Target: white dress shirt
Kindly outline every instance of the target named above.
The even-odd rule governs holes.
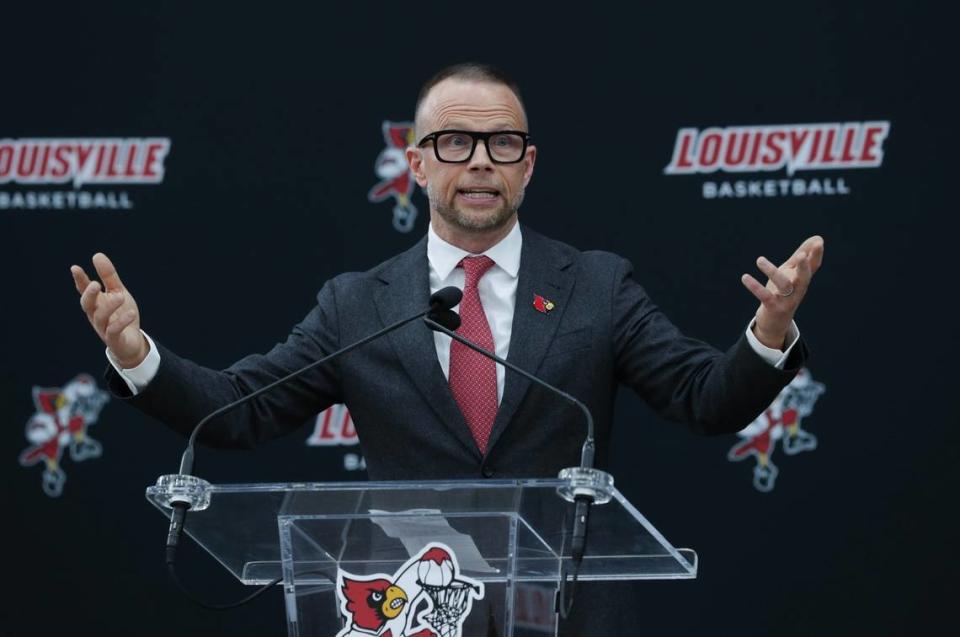
[[[493,338],[496,355],[504,359],[508,356],[516,297],[522,241],[519,223],[515,223],[513,228],[507,236],[482,254],[494,261],[494,265],[482,276],[477,285],[478,292]],[[429,280],[431,294],[447,286],[454,286],[462,290],[465,283],[465,270],[456,266],[465,257],[474,255],[443,240],[435,233],[431,224],[428,231],[427,250],[429,265]],[[439,332],[434,332],[435,344],[440,365],[445,377],[449,378],[450,345],[452,338]],[[504,389],[505,369],[502,365],[496,364],[498,406],[502,398]]]
[[[517,222],[508,235],[495,245],[482,253],[492,259],[495,263],[478,282],[478,293],[491,329],[497,356],[506,359],[508,355],[516,297],[522,242],[520,227]],[[431,294],[449,285],[463,289],[465,278],[464,269],[455,267],[465,256],[476,256],[441,239],[434,231],[431,224],[428,230],[427,245],[430,290]],[[143,390],[155,375],[160,363],[160,356],[152,339],[144,332],[150,348],[148,355],[138,367],[124,370],[110,351],[106,350],[107,358],[134,395]],[[783,351],[763,346],[752,332],[755,317],[747,326],[746,337],[751,347],[766,361],[778,368],[782,368],[787,357],[799,338],[799,332],[795,322],[791,323],[787,338],[790,345]],[[433,332],[438,359],[445,377],[449,378],[450,337],[438,332]],[[502,399],[505,377],[505,367],[496,365],[498,405]]]

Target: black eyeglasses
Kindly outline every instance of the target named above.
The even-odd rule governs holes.
[[[422,147],[432,140],[437,160],[447,163],[464,163],[471,159],[479,140],[483,140],[488,155],[492,162],[499,164],[519,163],[524,157],[530,137],[526,132],[516,131],[479,132],[459,130],[440,130],[427,135],[416,145]]]

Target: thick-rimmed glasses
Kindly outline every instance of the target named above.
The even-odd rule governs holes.
[[[464,163],[471,159],[479,140],[484,142],[488,156],[492,162],[499,164],[519,163],[524,157],[530,136],[525,132],[517,131],[478,132],[470,131],[445,129],[426,135],[416,146],[421,147],[432,141],[436,157],[439,161],[447,163]]]

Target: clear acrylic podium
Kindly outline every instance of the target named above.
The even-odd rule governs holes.
[[[349,631],[337,592],[340,571],[360,579],[382,573],[388,579],[428,544],[440,543],[454,551],[460,575],[482,584],[484,598],[473,601],[462,627],[462,636],[487,635],[487,622],[493,622],[498,635],[543,635],[556,633],[555,595],[561,575],[570,564],[569,537],[574,505],[568,500],[570,481],[562,479],[207,485],[193,489],[194,507],[187,516],[185,532],[243,583],[260,586],[282,576],[289,635],[301,637],[373,634]],[[694,550],[674,548],[610,483],[607,502],[591,507],[587,548],[579,573],[579,582],[652,579],[688,579],[696,577],[697,559]],[[169,517],[170,484],[148,487],[147,498]],[[428,610],[434,605],[424,597],[417,605]],[[441,637],[457,634],[450,629],[434,631]],[[411,606],[411,623],[421,613]]]

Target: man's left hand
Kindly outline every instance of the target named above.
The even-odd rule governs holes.
[[[824,239],[818,235],[807,239],[780,268],[761,255],[757,260],[757,266],[768,278],[766,286],[761,285],[752,275],[744,274],[741,278],[742,283],[761,303],[756,315],[756,322],[754,332],[760,342],[773,349],[784,349],[787,333],[795,314],[809,287],[811,279],[822,263],[824,248]]]

